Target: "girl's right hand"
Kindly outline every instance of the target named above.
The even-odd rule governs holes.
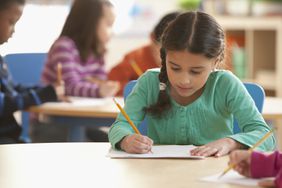
[[[129,135],[123,138],[123,139],[121,142],[120,146],[122,150],[128,153],[138,153],[143,154],[141,153],[146,153],[150,152],[153,144],[153,139],[152,141],[149,137],[138,134],[132,134],[134,135]]]
[[[101,97],[110,97],[115,96],[115,94],[119,91],[120,87],[120,86],[119,82],[115,81],[106,81],[102,83],[101,83],[99,91],[99,93]]]
[[[65,94],[65,88],[63,83],[59,84],[56,84],[54,85],[56,93],[56,94],[58,97],[59,98],[61,97],[59,96],[64,96]]]
[[[231,153],[229,156],[230,159],[228,164],[232,164],[235,165],[234,170],[241,174],[242,175],[247,176],[245,177],[249,177],[251,176],[250,171],[251,156],[251,152],[247,150],[236,150],[232,152]]]
[[[59,101],[66,102],[70,102],[69,98],[66,96],[65,95],[65,86],[63,81],[59,84],[55,84],[54,86],[57,97]]]

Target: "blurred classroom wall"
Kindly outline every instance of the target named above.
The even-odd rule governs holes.
[[[148,42],[150,32],[158,20],[166,13],[179,9],[182,4],[181,8],[192,9],[201,2],[201,7],[207,12],[213,15],[217,18],[219,17],[223,18],[231,15],[239,20],[249,17],[266,16],[278,14],[281,19],[282,4],[282,0],[193,0],[111,0],[115,7],[117,18],[114,27],[115,34],[108,45],[108,52],[106,56],[106,68],[109,69],[121,60],[124,54]],[[16,31],[8,43],[0,47],[2,56],[9,53],[28,52],[48,52],[51,45],[60,33],[67,15],[69,11],[72,0],[27,0],[28,2],[26,6],[22,17],[16,26]],[[236,39],[236,45],[240,47],[244,47],[244,36],[246,32],[241,32],[239,37],[237,37],[237,31],[229,33],[231,37],[227,39],[232,42]],[[228,62],[232,69],[232,63]],[[272,61],[280,62],[280,60],[274,60]],[[247,75],[245,76],[253,77],[253,75]],[[268,55],[272,57],[273,53]],[[241,77],[244,78],[243,72]],[[236,49],[236,52],[241,52]]]
[[[152,1],[148,0],[111,0],[115,7],[117,17],[114,27],[115,33],[112,39],[108,45],[108,52],[106,56],[107,67],[108,71],[113,66],[120,61],[124,54],[148,42],[149,33],[159,18],[168,12],[177,9],[177,1],[167,0],[156,0]],[[71,0],[40,0],[29,0],[25,7],[23,15],[17,24],[15,30],[16,30],[9,42],[0,47],[1,53],[3,55],[11,53],[40,52],[47,52],[54,41],[58,37],[60,33],[67,15],[70,9]]]

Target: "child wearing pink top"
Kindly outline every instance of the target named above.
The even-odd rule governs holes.
[[[107,51],[106,47],[112,35],[112,28],[115,18],[113,6],[109,0],[78,0],[73,2],[71,8],[63,27],[60,35],[57,40],[53,43],[48,53],[48,55],[41,78],[42,82],[46,84],[51,84],[57,82],[57,65],[59,62],[62,66],[62,78],[65,84],[65,92],[67,96],[91,97],[95,98],[112,97],[119,91],[119,83],[116,81],[107,80],[107,74],[105,70],[105,64],[104,57]],[[96,126],[91,127],[92,132],[87,133],[92,141],[107,141],[107,133],[96,129],[102,127],[95,124]],[[62,137],[64,138],[64,133],[61,133],[59,138],[54,138],[50,141],[61,141]],[[51,140],[50,139],[51,134],[47,134],[47,141]],[[43,127],[44,131],[39,131],[45,133],[48,128]],[[55,132],[57,134],[59,129],[57,125]],[[43,134],[40,138],[44,138]]]
[[[230,159],[229,163],[233,164],[235,165],[234,170],[245,176],[254,178],[273,177],[275,178],[273,179],[267,180],[263,180],[259,182],[259,186],[266,187],[273,187],[282,188],[282,153],[277,151],[270,154],[269,155],[258,152],[251,152],[244,150],[236,150],[230,154]]]
[[[84,0],[82,1],[74,1],[72,7],[63,27],[62,31],[58,39],[54,42],[49,51],[46,63],[42,75],[42,82],[46,84],[51,84],[57,82],[57,65],[59,62],[62,66],[62,78],[65,84],[66,95],[70,96],[91,97],[99,98],[100,97],[112,97],[119,91],[119,83],[115,81],[108,81],[105,69],[104,56],[106,52],[106,45],[110,40],[112,33],[112,28],[115,17],[112,4],[107,0]]]

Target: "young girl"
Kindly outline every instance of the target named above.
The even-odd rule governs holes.
[[[265,187],[273,187],[282,188],[282,154],[277,151],[272,153],[273,154],[266,155],[262,153],[258,152],[252,152],[252,153],[248,151],[238,150],[239,151],[235,151],[230,154],[230,159],[229,163],[233,164],[235,165],[234,170],[238,171],[241,174],[248,177],[258,178],[269,177],[275,177],[275,179],[273,180],[263,180],[259,182],[259,185]]]
[[[66,95],[74,96],[93,97],[107,97],[115,95],[119,88],[118,82],[110,81],[106,81],[106,75],[103,57],[106,51],[105,46],[109,40],[112,33],[112,27],[114,20],[113,8],[110,2],[106,0],[82,0],[78,1],[75,1],[67,18],[59,38],[55,41],[50,50],[48,55],[47,62],[43,71],[42,80],[45,83],[55,83],[57,79],[56,68],[58,63],[62,63],[62,77],[65,83]]]
[[[216,69],[224,57],[225,46],[223,30],[215,20],[207,14],[202,12],[188,12],[180,15],[172,22],[167,27],[162,37],[162,46],[161,53],[162,65],[161,69],[150,70],[140,77],[132,92],[128,97],[125,104],[125,110],[136,125],[138,126],[146,114],[148,121],[148,137],[140,135],[134,134],[123,115],[119,114],[109,133],[109,140],[114,148],[119,148],[130,153],[145,153],[150,151],[152,144],[191,144],[200,146],[191,151],[191,155],[210,156],[220,156],[228,154],[232,150],[240,148],[248,148],[257,142],[269,129],[244,86],[242,82],[230,72]],[[275,146],[275,142],[274,137],[271,137],[259,147],[263,150],[272,150]],[[233,121],[234,115],[238,121],[242,132],[238,134],[233,134]]]
[[[13,143],[20,142],[19,137],[21,130],[20,126],[17,123],[13,115],[14,111],[25,109],[33,105],[38,105],[44,102],[51,101],[57,101],[57,96],[55,90],[53,86],[39,87],[25,87],[18,85],[13,84],[11,80],[11,76],[9,75],[5,65],[1,56],[0,57],[0,144],[9,143]],[[0,43],[1,45],[6,42],[11,37],[14,32],[14,26],[21,16],[23,11],[25,0],[0,0]],[[56,89],[61,97],[64,93],[59,93],[61,91],[65,89],[60,86],[59,85]]]

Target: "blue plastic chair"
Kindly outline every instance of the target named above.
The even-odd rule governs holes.
[[[137,80],[133,80],[129,82],[128,82],[124,88],[123,93],[124,99],[125,101],[127,97],[130,93],[137,82]],[[145,118],[138,127],[138,129],[142,135],[147,135],[147,119]]]
[[[256,106],[260,113],[262,112],[265,97],[265,93],[264,90],[260,85],[253,83],[244,83],[244,85],[254,101]],[[129,82],[128,82],[124,89],[123,96],[125,101],[127,97],[130,93],[137,82],[137,80],[133,80]],[[147,122],[146,117],[145,119],[138,128],[140,132],[144,135],[147,135]],[[237,122],[235,118],[234,120],[234,124],[233,133],[235,134],[241,132],[241,131]]]
[[[263,88],[259,85],[254,83],[244,83],[245,86],[251,97],[252,97],[259,112],[262,113],[263,106],[265,97],[265,92]],[[234,128],[233,130],[234,134],[241,132],[241,131],[235,118],[234,123]]]
[[[14,83],[22,84],[26,86],[30,86],[40,84],[40,79],[41,75],[47,55],[46,53],[15,53],[13,54],[9,54],[4,57],[4,62],[7,64],[9,72],[11,73]],[[23,142],[27,142],[27,143],[31,142],[31,140],[29,136],[29,113],[27,112],[22,112],[21,116],[22,124],[22,132],[20,138]]]

